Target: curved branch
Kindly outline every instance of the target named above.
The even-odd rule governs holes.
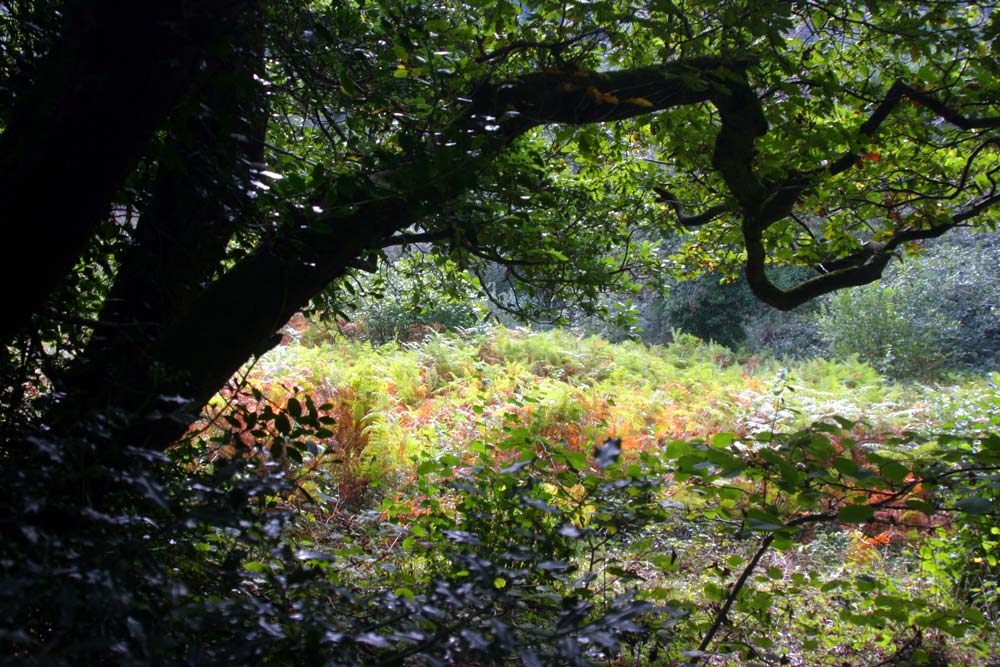
[[[728,211],[730,207],[724,203],[716,204],[697,214],[685,214],[683,206],[678,198],[669,190],[659,187],[654,186],[653,189],[658,196],[661,202],[668,204],[672,207],[677,217],[678,223],[682,226],[688,228],[694,228],[702,226],[714,220],[720,215]]]
[[[765,126],[748,122],[746,116],[755,117],[759,111],[760,103],[750,90],[742,90],[742,97],[722,96],[713,100],[719,108],[723,123],[716,145],[715,165],[744,208],[743,232],[747,253],[745,272],[751,291],[765,303],[782,310],[790,310],[819,296],[844,288],[865,285],[880,279],[895,250],[906,242],[936,238],[994,205],[1000,198],[993,192],[967,208],[952,215],[950,222],[927,229],[910,229],[897,232],[884,244],[868,244],[853,255],[820,265],[821,274],[790,289],[782,289],[769,280],[765,270],[767,257],[762,234],[774,222],[787,216],[801,196],[813,183],[819,173],[832,176],[845,172],[856,164],[859,156],[856,151],[847,151],[820,172],[794,173],[780,186],[768,192],[752,172],[753,139],[767,131]],[[908,98],[920,103],[962,130],[1000,127],[1000,118],[992,117],[976,119],[969,118],[939,101],[932,95],[897,80],[858,131],[862,137],[872,137],[902,100]],[[963,170],[962,183],[967,179],[972,159],[985,148],[996,143],[997,139],[989,138],[976,149]]]
[[[919,90],[905,83],[901,80],[896,80],[868,119],[860,126],[858,133],[864,137],[873,137],[881,125],[905,97],[926,107],[948,122],[963,130],[996,128],[1000,127],[1000,117],[970,118],[953,109],[935,98],[931,93]],[[825,169],[830,176],[842,173],[855,165],[859,156],[855,151],[847,151]]]
[[[697,57],[644,68],[603,72],[578,70],[534,72],[500,83],[486,83],[478,89],[461,124],[466,131],[491,131],[511,139],[538,125],[557,123],[577,125],[621,120],[685,105],[708,101],[736,80],[745,80],[745,71],[753,62],[748,58]]]
[[[769,128],[760,99],[748,82],[745,71],[733,73],[712,91],[711,100],[718,110],[722,123],[716,138],[712,161],[713,166],[721,175],[743,209],[749,212],[757,212],[768,198],[768,190],[754,172],[755,139],[767,133]]]
[[[746,274],[751,291],[764,302],[781,310],[791,310],[817,297],[844,288],[861,286],[879,280],[897,248],[908,242],[937,238],[1000,202],[1000,194],[995,193],[952,215],[950,222],[927,229],[908,229],[897,232],[885,243],[868,245],[850,256],[820,265],[824,273],[787,290],[777,286],[770,280],[765,271],[766,257],[762,231],[755,225],[744,222],[744,237],[747,249]]]

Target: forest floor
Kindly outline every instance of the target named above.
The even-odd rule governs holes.
[[[918,433],[973,433],[991,423],[1000,400],[995,377],[963,377],[936,384],[896,384],[856,360],[790,360],[742,355],[682,334],[663,348],[580,336],[568,332],[500,329],[462,335],[430,332],[416,341],[378,346],[313,329],[304,331],[248,368],[245,386],[221,393],[209,406],[209,415],[234,408],[299,416],[307,403],[322,408],[325,426],[294,441],[299,450],[290,466],[298,491],[281,502],[297,511],[296,541],[337,554],[358,590],[370,590],[376,581],[406,594],[443,570],[434,555],[437,514],[461,512],[449,484],[490,462],[502,467],[516,461],[487,443],[531,441],[558,476],[549,497],[575,504],[576,526],[588,526],[604,514],[586,481],[565,474],[597,474],[595,445],[620,440],[623,461],[634,461],[694,443],[766,442],[770,434],[810,430],[814,424],[836,424],[840,439],[861,451]],[[740,503],[750,497],[781,507],[781,491],[750,491],[751,481],[736,476],[742,500],[732,502],[675,479],[657,490],[658,518],[629,525],[612,516],[581,538],[572,559],[593,600],[610,600],[628,590],[676,612],[676,617],[622,642],[619,656],[601,664],[670,665],[697,658],[708,664],[844,665],[983,664],[996,660],[1000,640],[984,629],[1000,621],[995,562],[955,563],[979,558],[967,545],[950,542],[960,530],[948,517],[922,516],[921,521],[828,522],[799,532],[762,556],[706,653],[692,653],[761,543],[761,534],[741,528]],[[952,621],[934,621],[934,614],[952,615]]]

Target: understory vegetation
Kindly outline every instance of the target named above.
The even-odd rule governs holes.
[[[353,647],[357,664],[388,664],[413,652],[430,665],[439,660],[491,664],[509,651],[525,664],[671,664],[916,665],[983,664],[999,650],[993,628],[1000,620],[997,551],[1000,535],[990,520],[997,487],[976,472],[1000,459],[1000,439],[993,435],[1000,392],[991,378],[933,385],[893,383],[864,362],[746,356],[679,332],[668,346],[609,342],[560,330],[493,329],[460,335],[427,329],[413,340],[376,346],[298,322],[293,341],[269,353],[216,400],[184,450],[194,466],[220,466],[239,460],[279,472],[289,487],[262,502],[271,511],[293,512],[282,538],[316,577],[350,591],[349,604],[397,606],[369,632],[344,631],[340,640]],[[286,566],[262,556],[244,562],[240,576],[267,584]],[[204,543],[205,558],[224,558],[227,540]]]
[[[855,358],[791,360],[733,351],[679,332],[665,347],[551,330],[492,328],[457,333],[416,326],[407,340],[373,346],[359,326],[347,328],[352,337],[298,317],[285,328],[285,343],[242,370],[210,403],[183,439],[163,455],[140,448],[107,451],[105,423],[94,423],[74,441],[54,444],[41,434],[20,451],[21,465],[5,465],[4,489],[19,536],[5,544],[4,572],[31,571],[32,577],[4,576],[1,597],[4,651],[25,665],[75,660],[129,664],[501,665],[973,665],[997,660],[1000,613],[996,472],[1000,466],[997,376],[956,378],[949,383],[896,383]]]

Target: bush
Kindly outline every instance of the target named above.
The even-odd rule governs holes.
[[[855,354],[881,371],[898,378],[934,379],[947,370],[964,367],[982,371],[995,369],[1000,358],[1000,283],[995,268],[1000,258],[1000,248],[996,243],[982,244],[974,236],[965,236],[952,243],[934,245],[924,257],[912,258],[894,268],[884,283],[839,293],[827,301],[817,318],[820,334],[832,353],[839,356]]]
[[[818,322],[820,334],[834,355],[843,358],[855,355],[883,373],[899,379],[934,379],[945,371],[955,352],[954,338],[958,335],[960,327],[958,322],[939,312],[926,312],[924,302],[918,297],[916,285],[903,283],[897,286],[875,285],[836,294],[820,312]]]
[[[378,274],[361,279],[354,305],[345,314],[359,326],[363,336],[375,344],[420,338],[429,332],[472,328],[481,323],[488,311],[478,291],[478,280],[457,268],[451,261],[416,253],[382,266]]]
[[[679,282],[672,291],[665,310],[671,326],[693,335],[705,341],[712,341],[731,349],[737,349],[746,342],[747,334],[744,324],[755,304],[751,293],[743,282],[720,282],[719,274],[709,274],[695,280]]]
[[[546,418],[580,419],[574,394],[514,398],[500,422],[472,443],[422,457],[409,493],[387,498],[376,512],[339,511],[334,430],[354,417],[299,394],[272,403],[256,392],[256,412],[239,403],[165,455],[120,447],[99,428],[57,441],[40,433],[0,441],[0,503],[10,511],[0,530],[0,649],[21,664],[70,665],[253,664],[346,667],[522,664],[530,666],[687,663],[694,646],[749,663],[763,646],[779,657],[822,647],[840,653],[851,625],[862,643],[876,630],[884,643],[907,632],[987,635],[997,621],[996,526],[1000,436],[979,434],[928,439],[909,433],[880,445],[859,440],[858,424],[841,419],[789,433],[717,433],[705,439],[667,439],[648,451],[635,450],[623,439],[561,441],[547,435]],[[878,560],[878,545],[918,538],[900,533],[900,526],[932,532],[919,581],[869,576],[863,565]],[[796,563],[793,550],[821,530],[834,530],[851,526],[856,553],[848,571],[840,567],[841,548],[810,548],[809,562]],[[670,355],[715,352],[681,335]],[[821,555],[838,561],[833,576],[810,571]],[[819,612],[828,631],[813,641]],[[950,584],[959,601],[941,593],[941,582]],[[986,660],[985,644],[972,657]],[[716,534],[726,542],[701,541]]]

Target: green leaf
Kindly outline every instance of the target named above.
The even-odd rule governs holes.
[[[896,483],[903,482],[909,473],[909,469],[905,466],[895,461],[890,461],[880,466],[880,473],[882,477],[891,482]]]
[[[580,452],[575,450],[567,450],[563,453],[568,464],[578,471],[582,471],[587,468],[588,464],[586,456]]]
[[[863,523],[870,520],[874,517],[875,509],[867,505],[851,505],[845,507],[838,512],[838,519],[843,522],[848,523]]]
[[[914,499],[905,500],[905,505],[910,508],[918,510],[929,516],[937,511],[938,508],[934,505],[925,501]]]
[[[784,528],[784,524],[778,517],[760,510],[750,510],[747,514],[747,525],[750,530],[757,531],[773,532]]]
[[[878,581],[868,575],[859,575],[855,581],[855,586],[859,591],[866,592],[873,592],[878,586]]]
[[[859,465],[851,459],[847,458],[838,458],[833,463],[834,468],[843,474],[858,480],[867,480],[872,478],[876,475],[871,471]]]
[[[833,466],[836,470],[844,475],[850,476],[854,476],[858,469],[858,465],[851,459],[845,458],[839,458],[833,461]]]
[[[979,516],[991,514],[994,510],[994,503],[990,500],[982,497],[970,496],[959,500],[955,502],[954,507],[965,514]]]
[[[848,419],[838,415],[834,415],[833,419],[838,422],[838,423],[842,429],[847,430],[854,428],[857,422]]]
[[[710,441],[710,446],[714,448],[724,448],[733,443],[735,439],[735,434],[728,432],[724,432],[722,433],[718,433],[713,436]]]
[[[694,446],[689,442],[681,440],[672,440],[667,444],[666,451],[666,458],[671,459],[678,459],[684,456],[692,454],[696,451]]]

